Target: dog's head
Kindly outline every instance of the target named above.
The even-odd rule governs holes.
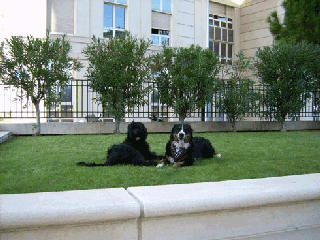
[[[192,139],[192,129],[190,125],[188,124],[175,124],[173,128],[172,127],[171,137],[171,141],[174,142],[178,143],[180,148],[186,147],[185,146],[186,143],[191,143]]]
[[[147,130],[143,123],[139,122],[133,122],[128,125],[127,135],[127,139],[133,142],[144,141],[147,139],[147,134],[148,136]]]

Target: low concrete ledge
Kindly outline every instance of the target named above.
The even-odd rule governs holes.
[[[70,134],[110,134],[114,132],[115,127],[115,123],[103,122],[87,122],[83,123],[55,122],[51,122],[49,123],[41,123],[41,134],[45,135]],[[237,131],[280,131],[280,126],[278,122],[262,121],[244,121],[237,124]],[[194,132],[227,132],[232,130],[231,123],[223,121],[225,122],[190,122]],[[0,131],[9,131],[16,135],[30,135],[34,134],[34,123],[0,123]],[[295,122],[286,122],[287,129],[288,131],[307,130],[320,130],[320,121],[297,121]],[[149,133],[170,133],[173,127],[176,122],[144,122],[145,125]],[[126,122],[120,124],[120,133],[127,133],[127,126],[131,123]]]
[[[215,239],[245,238],[250,239],[267,239],[268,235],[281,239],[282,234],[293,236],[303,233],[318,236],[320,232],[320,173],[314,174],[258,179],[188,184],[145,187],[131,187],[127,189],[108,189],[45,193],[0,195],[0,231],[1,239],[118,239]],[[300,239],[291,236],[290,239]]]
[[[309,200],[320,200],[320,174],[310,174],[308,175],[301,175],[271,178],[227,181],[221,182],[213,182],[189,184],[168,185],[160,186],[130,187],[126,190],[141,203],[143,208],[144,217],[158,217],[215,211],[231,209],[246,208],[271,204],[297,202]]]
[[[0,144],[10,139],[11,137],[11,132],[0,131]]]
[[[84,190],[61,192],[48,192],[29,194],[16,194],[0,195],[1,229],[6,228],[13,228],[38,227],[45,226],[88,223],[110,221],[118,221],[134,219],[138,219],[140,215],[140,207],[131,195],[127,193],[125,189],[121,188],[116,189]]]

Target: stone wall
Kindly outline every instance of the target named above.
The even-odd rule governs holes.
[[[10,194],[0,195],[0,235],[2,240],[9,239],[78,239],[139,239],[167,239],[228,239],[232,238],[243,239],[269,239],[269,235],[273,239],[297,239],[302,234],[310,239],[315,239],[320,233],[320,174],[309,174],[305,175],[260,179],[238,180],[218,182],[156,186],[135,187],[110,189],[84,190],[61,192],[49,192],[26,194]]]

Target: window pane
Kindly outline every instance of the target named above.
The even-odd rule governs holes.
[[[161,44],[165,44],[165,45],[169,46],[169,38],[165,37],[161,37]]]
[[[228,42],[233,42],[233,30],[228,30]]]
[[[221,40],[221,28],[216,27],[215,30],[215,40]]]
[[[213,42],[209,41],[209,48],[212,52],[214,50],[213,47]]]
[[[124,29],[125,29],[125,11],[124,7],[115,6],[115,28]]]
[[[214,23],[214,25],[219,27],[220,26],[220,22],[215,20]]]
[[[151,95],[151,102],[156,103],[157,103],[159,99],[158,96],[159,95],[157,90],[154,90],[152,94]]]
[[[105,38],[110,38],[108,39],[113,38],[113,30],[105,30],[103,34],[104,39]]]
[[[155,10],[160,11],[160,0],[152,0],[152,9]]]
[[[117,3],[126,4],[127,4],[127,0],[117,0]]]
[[[122,36],[123,36],[124,32],[122,31],[116,30],[115,33],[115,37],[118,38]]]
[[[154,34],[158,34],[159,32],[159,30],[157,29],[151,29],[151,33]]]
[[[220,22],[221,21],[224,21],[225,23],[226,19],[225,17],[219,17]]]
[[[162,7],[162,11],[165,12],[171,13],[171,0],[162,0],[162,5],[163,3]]]
[[[220,55],[219,48],[219,44],[220,43],[214,42],[214,52],[219,56]]]
[[[232,58],[232,45],[228,45],[228,58]]]
[[[115,0],[105,0],[108,2],[115,2]]]
[[[152,35],[151,38],[151,43],[153,44],[160,45],[160,43],[159,36]]]
[[[213,25],[213,20],[211,19],[209,19],[209,25]]]
[[[210,39],[214,39],[214,28],[213,27],[209,27],[209,37]]]
[[[228,23],[228,28],[231,29],[232,29],[232,24],[230,23]]]
[[[161,30],[160,29],[159,34],[164,35],[169,35],[169,31],[167,30]]]
[[[113,27],[112,25],[113,13],[112,9],[112,5],[106,4],[104,4],[104,26],[105,28],[109,28]]]
[[[221,47],[221,56],[222,58],[226,58],[226,44],[223,44],[222,42]]]
[[[227,41],[227,29],[222,29],[223,33],[223,39],[221,40],[226,41]]]
[[[221,27],[227,28],[226,27],[226,23],[225,22],[221,22]]]
[[[72,87],[70,86],[65,86],[67,87],[63,87],[61,90],[61,101],[64,102],[72,102]]]

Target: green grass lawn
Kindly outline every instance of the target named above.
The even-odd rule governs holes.
[[[176,169],[169,165],[162,168],[125,165],[121,165],[109,167],[96,167],[92,168],[76,166],[76,162],[80,161],[102,163],[108,148],[115,143],[121,143],[127,135],[74,135],[27,137],[18,137],[0,145],[0,173],[1,189],[0,193],[5,194],[75,190],[105,188],[113,188],[135,186],[175,184],[201,182],[208,182],[228,180],[272,177],[313,173],[320,173],[320,131],[283,132],[274,132],[202,133],[195,133],[194,136],[202,136],[209,139],[218,152],[222,153],[222,158],[202,159],[197,159],[193,166]],[[147,139],[152,150],[163,156],[165,152],[165,146],[169,138],[169,134],[149,134]]]

